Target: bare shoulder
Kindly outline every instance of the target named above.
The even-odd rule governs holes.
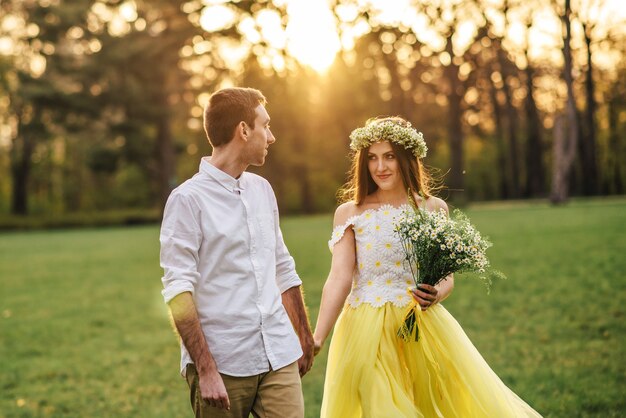
[[[357,211],[357,207],[355,203],[351,201],[344,203],[337,207],[335,212],[333,224],[336,226],[338,225],[342,225],[347,222],[350,217],[356,215]]]
[[[445,210],[446,213],[450,213],[449,212],[448,206],[445,201],[440,198],[433,196],[432,196],[427,199],[426,204],[427,208],[430,210],[437,211],[441,209]]]

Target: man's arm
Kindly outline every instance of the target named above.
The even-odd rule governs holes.
[[[304,304],[303,297],[300,286],[295,286],[282,293],[282,302],[299,338],[303,352],[303,356],[298,361],[300,376],[304,376],[312,367],[314,355],[314,347],[313,338],[306,310]]]
[[[202,397],[211,406],[223,409],[230,409],[230,403],[226,389],[213,357],[210,351],[200,324],[194,301],[190,292],[184,292],[174,297],[169,303],[169,306],[175,326],[198,371],[199,381],[199,385]]]

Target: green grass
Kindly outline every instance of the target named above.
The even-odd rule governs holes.
[[[191,417],[186,384],[178,375],[179,349],[160,295],[160,269],[158,263],[158,228],[151,226],[140,227],[0,234],[0,417]],[[496,245],[489,251],[494,265],[506,273],[509,279],[495,283],[489,296],[482,284],[470,277],[458,277],[454,293],[444,304],[458,320],[496,373],[517,393],[546,417],[619,417],[626,411],[626,319],[626,199],[573,202],[567,206],[554,208],[542,203],[511,205],[486,205],[466,210],[471,219]],[[285,218],[282,228],[303,280],[312,319],[316,317],[321,290],[331,260],[326,244],[331,228],[331,216]],[[319,416],[326,351],[322,352],[303,382],[308,417]]]

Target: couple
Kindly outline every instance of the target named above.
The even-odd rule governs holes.
[[[333,233],[329,245],[333,254],[330,274],[324,287],[315,334],[311,332],[301,292],[301,281],[281,235],[276,198],[267,180],[245,171],[249,165],[263,165],[270,145],[275,142],[262,93],[251,88],[227,88],[212,94],[204,114],[204,126],[214,154],[201,160],[199,172],[172,192],[167,202],[160,234],[163,295],[181,339],[181,373],[189,383],[191,404],[196,417],[268,417],[285,418],[305,416],[300,377],[307,372],[336,322],[335,332],[329,350],[321,417],[335,418],[366,417],[539,417],[534,410],[509,390],[491,370],[449,313],[439,303],[453,291],[453,276],[434,287],[426,285],[411,289],[412,279],[402,262],[400,243],[393,233],[392,219],[408,205],[408,199],[429,210],[447,209],[446,203],[430,194],[428,176],[421,161],[427,150],[423,137],[402,118],[374,119],[352,133],[351,148],[355,151],[351,178],[344,192],[349,201],[339,206],[335,214]],[[419,342],[406,343],[395,336],[409,304],[415,301],[421,305],[420,318],[423,335]]]

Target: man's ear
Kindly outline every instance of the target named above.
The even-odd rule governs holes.
[[[249,128],[247,124],[243,121],[242,120],[239,124],[238,129],[239,129],[241,134],[244,139],[247,139],[247,136],[249,132]]]

